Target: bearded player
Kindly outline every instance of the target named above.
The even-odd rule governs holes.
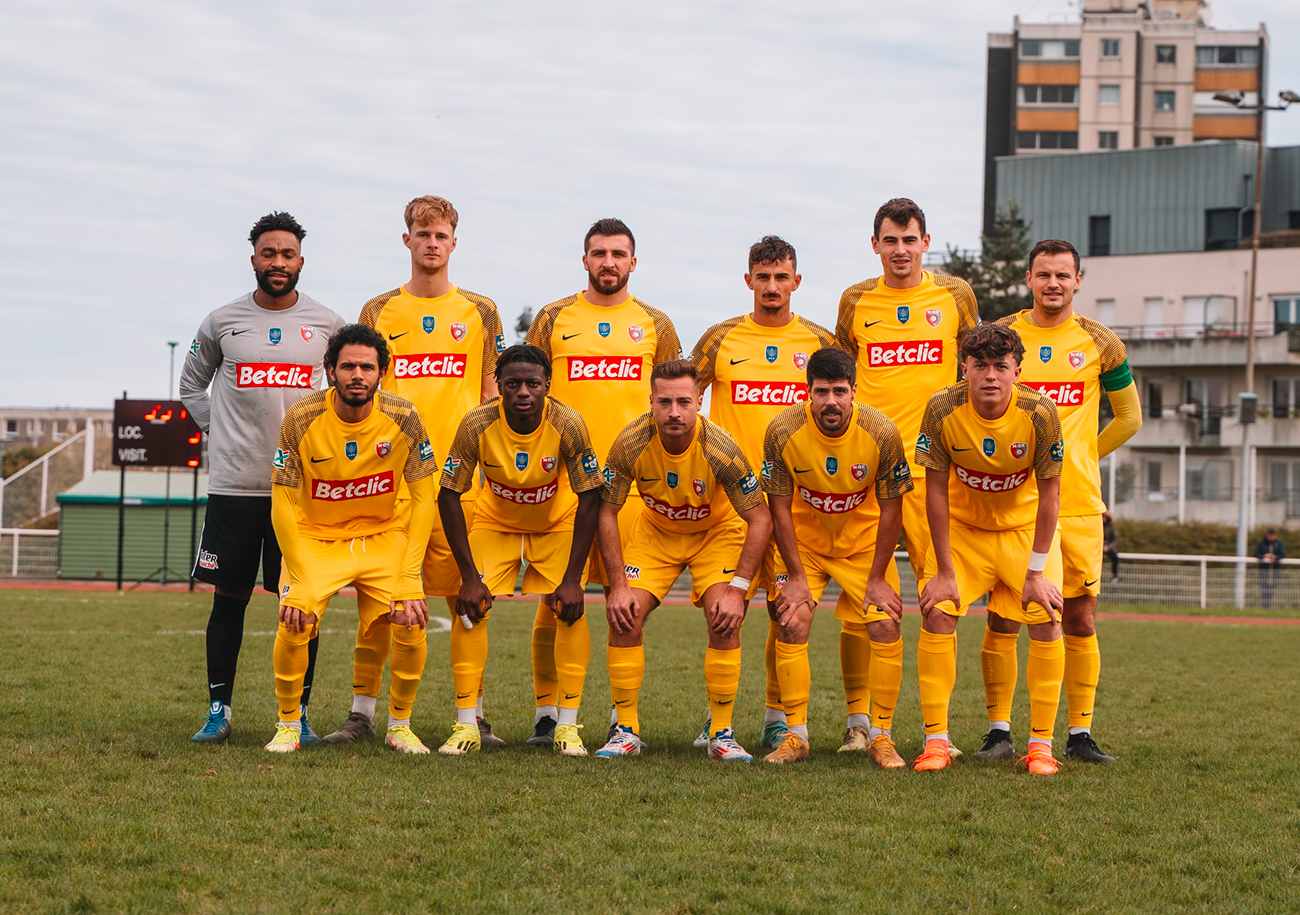
[[[784,409],[807,398],[805,371],[809,353],[835,344],[831,332],[791,311],[791,296],[801,283],[795,248],[779,237],[768,235],[750,247],[745,282],[753,294],[753,312],[735,317],[710,327],[696,344],[690,358],[699,368],[702,388],[712,386],[710,419],[727,431],[740,447],[751,467],[759,467],[764,459],[764,437],[769,423]],[[773,750],[785,739],[786,721],[775,664],[778,626],[772,601],[775,546],[769,543],[755,581],[768,595],[769,626],[766,650],[766,695],[762,747]],[[711,732],[708,722],[695,744],[706,745]]]
[[[1026,282],[1033,296],[1033,308],[1000,320],[1019,334],[1027,351],[1020,381],[1055,401],[1060,416],[1067,457],[1062,470],[1060,519],[1063,579],[1064,688],[1069,716],[1069,733],[1064,756],[1084,762],[1110,764],[1115,758],[1102,752],[1090,733],[1101,660],[1094,623],[1102,569],[1103,528],[1099,460],[1127,441],[1141,427],[1141,410],[1137,389],[1129,370],[1124,345],[1107,326],[1073,313],[1072,300],[1082,280],[1079,254],[1068,241],[1044,239],[1031,250]],[[981,658],[990,725],[979,757],[997,758],[1014,756],[1009,718],[1017,677],[1016,641],[1020,625],[1003,613],[1011,596],[1000,588],[993,590]],[[1098,432],[1100,398],[1104,390],[1115,417]]]
[[[893,555],[901,524],[901,500],[913,485],[900,434],[879,410],[853,401],[856,369],[854,358],[842,350],[829,348],[815,351],[807,363],[808,401],[784,409],[768,427],[762,471],[778,546],[776,616],[780,631],[776,647],[776,665],[790,733],[765,760],[775,763],[791,763],[808,758],[807,708],[811,685],[808,639],[815,608],[831,579],[841,586],[835,618],[864,628],[870,640],[872,656],[868,685],[870,705],[868,756],[882,768],[901,768],[905,765],[892,740],[892,724],[902,680],[901,604],[898,574]]]
[[[549,395],[551,362],[539,348],[525,344],[507,348],[498,359],[496,374],[500,396],[470,411],[460,423],[444,468],[438,506],[448,541],[462,579],[454,609],[462,622],[452,624],[465,646],[453,662],[457,723],[439,752],[450,756],[478,752],[482,742],[476,722],[476,696],[488,655],[488,613],[495,597],[513,595],[522,560],[527,561],[522,592],[541,596],[555,619],[559,702],[551,746],[563,756],[587,756],[576,724],[591,650],[583,595],[588,559],[596,528],[602,482],[600,468],[583,420],[577,412]],[[481,466],[486,483],[470,528],[461,507],[461,495],[472,486],[476,468]]]
[[[384,618],[394,624],[387,746],[408,754],[428,754],[429,750],[410,728],[410,717],[426,658],[427,611],[419,572],[433,521],[435,458],[417,410],[408,400],[377,388],[390,358],[384,340],[372,328],[348,324],[330,339],[324,362],[332,387],[297,402],[286,413],[272,467],[272,516],[288,579],[282,587],[273,659],[279,719],[274,737],[264,748],[272,752],[293,752],[300,747],[298,712],[307,660],[307,641],[316,635],[330,598],[347,584],[354,584],[363,634]],[[395,504],[399,483],[406,484],[410,508],[399,517]]]
[[[928,517],[933,544],[925,569],[920,602],[923,618],[917,660],[926,741],[924,751],[913,763],[916,771],[932,771],[950,766],[953,754],[948,735],[948,709],[956,673],[956,623],[971,602],[1001,584],[1011,597],[1002,611],[1008,619],[1029,625],[1030,640],[1027,682],[1031,707],[1031,732],[1025,764],[1031,774],[1052,775],[1060,769],[1051,747],[1064,661],[1060,622],[1062,570],[1058,521],[1063,444],[1058,413],[1051,399],[1018,383],[1024,349],[1016,332],[1001,324],[986,324],[968,333],[961,342],[963,380],[929,397],[916,446],[917,460],[926,468]]]
[[[452,284],[448,264],[457,242],[458,212],[442,197],[426,196],[414,199],[405,207],[403,243],[410,251],[411,277],[405,285],[369,300],[358,321],[384,334],[392,356],[382,387],[413,402],[419,410],[436,454],[447,455],[460,419],[472,408],[496,394],[494,374],[498,352],[505,347],[498,310],[490,299]],[[389,625],[380,620],[365,638],[359,629],[354,656],[354,698],[351,712],[342,727],[323,738],[327,742],[348,742],[374,733],[373,720],[382,671],[391,643]],[[421,572],[426,597],[444,597],[451,610],[459,588],[459,572],[436,516]],[[477,715],[483,746],[504,746],[484,719],[480,686]],[[472,487],[462,496],[462,508],[471,524],[479,489]],[[452,632],[451,651],[453,665],[462,647],[459,633]],[[404,490],[399,492],[398,511],[403,513],[410,505]]]
[[[216,586],[206,634],[209,718],[191,740],[207,743],[225,742],[231,732],[232,698],[246,610],[260,570],[265,591],[278,594],[281,556],[271,521],[272,489],[264,469],[273,454],[286,408],[319,388],[325,374],[322,362],[330,336],[346,322],[338,315],[296,288],[304,262],[300,247],[306,233],[289,213],[274,212],[257,221],[249,235],[257,290],[210,313],[199,326],[183,366],[179,384],[180,398],[208,438],[209,496],[193,577]],[[306,717],[318,641],[310,640],[300,719],[302,742],[316,742]]]
[[[926,515],[925,478],[916,462],[915,445],[927,396],[957,380],[959,342],[979,323],[977,304],[969,285],[963,280],[923,270],[922,257],[930,245],[924,212],[909,198],[897,198],[884,203],[874,215],[872,246],[881,261],[883,273],[847,289],[840,300],[836,331],[838,345],[858,358],[857,401],[880,409],[900,431],[914,479],[914,489],[902,498],[902,525],[908,558],[919,583],[931,541]],[[871,658],[869,636],[864,630],[846,625],[841,632],[841,656],[846,689],[865,696]],[[861,716],[852,720],[842,749],[865,751],[869,745]]]
[[[643,413],[649,394],[649,374],[655,364],[680,357],[680,341],[669,317],[630,294],[626,288],[637,264],[633,233],[620,219],[600,219],[590,227],[584,240],[583,265],[589,275],[586,290],[543,307],[534,320],[525,339],[545,352],[553,367],[552,395],[586,418],[596,455],[603,464],[616,437],[625,425]],[[572,662],[556,653],[556,614],[543,600],[538,603],[532,637],[532,651],[535,694],[535,731],[527,743],[550,746],[556,721],[557,665]],[[588,570],[589,580],[609,586],[598,548],[593,546]]]

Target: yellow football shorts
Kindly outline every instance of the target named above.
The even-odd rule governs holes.
[[[762,555],[758,571],[755,576],[754,581],[757,590],[761,590],[767,593],[769,599],[774,599],[779,588],[776,582],[776,578],[778,574],[778,552],[774,540],[769,542]]]
[[[887,613],[872,604],[869,610],[864,610],[867,581],[874,557],[874,549],[840,558],[825,557],[800,550],[800,559],[805,571],[810,592],[815,601],[819,602],[830,580],[834,580],[840,587],[842,592],[837,602],[835,616],[836,620],[859,623],[864,625],[890,618]],[[892,555],[886,573],[886,581],[897,591],[901,588],[896,562]],[[788,571],[778,550],[776,561],[775,581],[778,589],[787,579]]]
[[[407,545],[407,534],[399,528],[369,536],[338,540],[323,540],[299,538],[308,578],[305,588],[296,588],[288,584],[283,585],[280,603],[316,615],[318,625],[331,598],[349,583],[372,600],[359,602],[366,631],[382,616],[386,616],[393,594],[396,589]],[[288,572],[282,564],[281,582],[289,582]]]
[[[704,592],[713,585],[728,582],[734,577],[746,535],[746,524],[737,516],[698,533],[667,533],[652,522],[647,512],[638,509],[622,543],[626,576],[629,586],[647,591],[661,601],[684,570],[689,569],[692,583],[690,600],[700,607]],[[756,583],[751,583],[745,599],[751,598],[756,590]]]
[[[523,561],[527,561],[521,589],[522,594],[551,595],[559,585],[569,562],[573,541],[572,530],[540,533],[505,532],[475,528],[469,532],[469,542],[473,558],[488,589],[495,596],[513,595]],[[586,572],[584,568],[582,584],[586,585]]]
[[[1064,598],[1073,598],[1088,595],[1099,595],[1103,563],[1102,547],[1103,543],[1102,520],[1099,515],[1063,517],[1059,519],[1061,553],[1064,583],[1061,589]],[[993,588],[988,610],[1006,618],[1019,606],[1019,601],[1012,598],[1003,585]]]
[[[913,490],[902,495],[902,527],[904,534],[904,545],[914,572],[919,579],[923,573],[931,546],[928,518],[925,507],[926,491],[925,469],[913,466],[912,471]]]
[[[598,538],[594,538],[588,562],[587,571],[588,581],[608,587],[610,582],[604,565],[603,558],[600,554]],[[634,488],[625,505],[625,509],[619,512],[619,520],[620,542],[626,542],[629,531],[639,512],[634,510],[641,503]]]
[[[950,601],[941,602],[937,607],[949,615],[964,616],[970,603],[1002,584],[1008,594],[1003,607],[994,611],[1006,619],[1026,624],[1050,623],[1051,619],[1046,609],[1034,602],[1026,608],[1021,605],[1022,588],[1032,549],[1034,530],[990,531],[966,527],[955,521],[950,523],[950,548],[961,604],[961,608],[955,608]],[[1060,587],[1062,582],[1061,535],[1059,529],[1053,540],[1044,574],[1048,580]],[[928,557],[921,589],[937,573],[937,560],[932,550]]]

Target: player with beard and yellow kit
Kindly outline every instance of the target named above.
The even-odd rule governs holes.
[[[1065,757],[1091,763],[1112,763],[1115,758],[1102,752],[1090,734],[1101,661],[1095,626],[1095,611],[1102,570],[1103,527],[1099,459],[1117,449],[1141,427],[1141,407],[1122,343],[1110,328],[1073,312],[1072,299],[1082,280],[1079,253],[1063,239],[1038,241],[1030,253],[1026,282],[1033,296],[1033,307],[999,320],[1020,334],[1028,354],[1019,380],[1053,400],[1059,411],[1066,450],[1061,487],[1061,518],[1063,574],[1062,630],[1065,649],[1064,686],[1070,720]],[[981,659],[990,724],[980,758],[1013,757],[1010,716],[1017,675],[1016,643],[1019,624],[1003,613],[1010,596],[1002,587],[993,590]],[[1099,403],[1104,390],[1115,417],[1098,433]]]
[[[496,394],[494,374],[497,355],[504,346],[500,318],[495,304],[488,298],[453,285],[449,277],[449,259],[456,246],[457,210],[442,197],[425,196],[414,199],[405,207],[403,243],[410,251],[411,277],[405,285],[372,298],[363,308],[358,322],[375,329],[386,338],[392,357],[381,382],[384,389],[414,402],[426,426],[434,452],[443,456],[449,451],[459,420],[473,407]],[[391,645],[389,626],[381,621],[366,635],[359,630],[354,652],[353,707],[341,728],[322,739],[331,743],[346,743],[374,733],[373,718],[383,670]],[[426,597],[444,597],[451,609],[459,587],[459,573],[436,516],[421,572]],[[504,746],[483,717],[480,689],[478,720],[484,746]],[[463,500],[467,516],[471,517],[477,489],[472,487]],[[401,514],[410,509],[405,489],[399,489],[397,511]]]
[[[915,445],[927,396],[958,380],[958,348],[963,337],[979,323],[976,299],[965,280],[924,271],[921,260],[930,243],[924,212],[909,198],[895,198],[882,205],[874,217],[872,247],[882,263],[882,275],[854,285],[841,295],[836,331],[838,346],[855,355],[858,362],[857,401],[880,409],[899,429],[912,470],[915,488],[903,498],[903,532],[910,563],[919,583],[931,541],[925,510],[925,477],[916,461]],[[845,627],[841,633],[841,657],[847,688],[866,695],[870,653],[869,636],[857,627]],[[868,747],[859,730],[847,730],[845,750],[865,751]]]
[[[1060,621],[1062,574],[1058,517],[1064,447],[1058,413],[1051,399],[1017,383],[1024,349],[1018,335],[1003,324],[986,324],[969,333],[961,343],[963,381],[936,392],[928,401],[916,447],[917,458],[927,473],[927,508],[933,547],[927,559],[921,595],[922,629],[918,644],[918,669],[926,745],[912,767],[921,772],[950,766],[953,754],[948,737],[948,708],[956,673],[956,623],[970,603],[1001,583],[1011,595],[1006,617],[1029,625],[1030,641],[1027,681],[1031,707],[1031,736],[1024,762],[1031,774],[1054,775],[1060,768],[1050,749],[1064,663]]]
[[[585,417],[597,457],[603,464],[613,442],[625,425],[643,413],[649,394],[649,376],[653,365],[681,356],[680,340],[669,317],[626,291],[637,264],[634,235],[624,221],[606,218],[592,224],[584,240],[583,265],[589,277],[586,290],[552,303],[538,311],[525,340],[543,350],[553,365],[552,395]],[[531,745],[550,745],[555,724],[558,683],[555,662],[556,615],[539,601],[532,636],[532,648],[535,695],[535,731],[527,741]],[[594,582],[609,586],[598,548],[593,546],[587,577]]]
[[[394,623],[387,746],[406,753],[426,754],[430,751],[410,729],[410,716],[427,655],[426,636],[427,612],[419,571],[433,520],[435,458],[416,407],[398,395],[377,389],[390,357],[384,341],[373,329],[357,324],[344,326],[330,338],[324,360],[331,387],[298,401],[286,412],[272,466],[272,520],[283,557],[280,615],[273,655],[279,722],[266,751],[294,752],[300,745],[300,702],[308,658],[308,640],[315,636],[330,598],[347,584],[355,585],[363,635],[382,621]],[[409,492],[410,508],[399,517],[395,502],[400,481]]]
[[[444,467],[438,504],[447,538],[462,577],[455,610],[461,621],[453,624],[451,636],[457,719],[453,732],[438,752],[451,756],[478,751],[482,741],[476,722],[476,696],[487,658],[487,617],[494,597],[512,595],[524,560],[523,593],[537,594],[558,622],[554,653],[560,698],[552,745],[563,756],[587,756],[578,732],[577,718],[590,654],[590,639],[583,598],[588,558],[596,527],[602,482],[599,466],[583,420],[576,411],[548,395],[551,363],[539,348],[525,344],[507,348],[497,361],[497,380],[500,396],[470,411],[461,422]],[[459,499],[473,484],[475,469],[481,467],[486,482],[469,529]]]
[[[657,365],[651,375],[651,411],[627,425],[613,444],[606,467],[598,539],[607,568],[624,570],[611,584],[605,612],[610,625],[607,657],[617,721],[607,742],[596,754],[603,759],[640,754],[638,698],[645,671],[644,632],[645,619],[659,605],[678,576],[690,569],[693,602],[704,610],[709,633],[704,668],[712,724],[708,752],[711,759],[745,763],[753,759],[734,739],[731,720],[739,684],[741,653],[739,635],[763,549],[770,539],[771,524],[759,483],[739,447],[723,429],[697,414],[702,401],[698,369],[688,360],[675,360]],[[621,532],[619,514],[636,483],[641,505],[629,511],[633,522]]]
[[[776,646],[778,672],[790,733],[765,760],[775,763],[791,763],[808,758],[807,708],[811,685],[808,638],[815,608],[831,578],[843,589],[836,606],[836,619],[865,628],[870,640],[870,719],[862,727],[871,759],[885,769],[905,766],[892,741],[892,724],[902,680],[901,604],[898,575],[893,555],[901,524],[901,500],[913,485],[898,429],[879,410],[853,402],[856,368],[854,358],[842,350],[827,348],[812,353],[807,366],[808,402],[786,408],[768,427],[762,471],[778,547],[776,611],[781,634]],[[846,689],[850,719],[866,712]]]
[[[741,448],[752,468],[761,466],[765,436],[769,423],[786,408],[807,399],[805,372],[809,353],[836,344],[832,332],[791,311],[791,297],[800,284],[795,247],[777,236],[766,236],[750,247],[745,282],[753,294],[753,313],[730,318],[706,330],[690,356],[699,369],[702,388],[712,387],[709,419],[727,431]],[[766,650],[766,695],[762,747],[774,750],[785,738],[787,724],[774,662],[778,629],[772,602],[775,546],[769,543],[756,579],[757,587],[768,594],[769,627]],[[708,721],[695,744],[705,746],[711,733]]]

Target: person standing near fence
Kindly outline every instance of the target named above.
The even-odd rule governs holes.
[[[319,388],[328,339],[346,323],[341,316],[296,289],[304,261],[300,246],[306,232],[289,213],[274,212],[258,220],[249,235],[257,289],[210,313],[201,323],[184,362],[179,385],[180,399],[208,437],[208,499],[202,535],[193,570],[193,578],[216,586],[206,634],[209,718],[191,740],[206,743],[223,743],[231,733],[231,702],[246,609],[261,569],[264,590],[278,594],[281,554],[271,522],[271,483],[266,469],[275,451],[287,407]],[[318,640],[312,638],[302,697],[301,722],[303,743],[316,741],[306,717]]]
[[[1285,547],[1281,540],[1277,538],[1275,528],[1270,527],[1255,547],[1254,555],[1259,563],[1259,581],[1261,604],[1264,609],[1270,609],[1281,571],[1281,560],[1285,558]]]
[[[1108,511],[1103,513],[1103,556],[1109,561],[1111,568],[1111,582],[1116,584],[1119,580],[1119,555],[1117,550],[1118,538],[1113,516]]]

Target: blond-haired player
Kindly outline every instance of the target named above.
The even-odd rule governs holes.
[[[383,388],[413,402],[420,411],[436,455],[448,454],[459,420],[473,407],[497,394],[494,376],[497,355],[505,347],[498,310],[490,299],[452,284],[448,263],[457,243],[458,212],[448,200],[435,196],[421,196],[410,201],[403,212],[406,230],[401,239],[410,252],[411,277],[404,285],[372,298],[363,308],[358,322],[383,334],[393,356],[382,380]],[[388,625],[380,621],[367,636],[359,630],[354,655],[354,696],[351,714],[338,730],[322,739],[341,744],[373,732],[374,708],[391,640]],[[423,563],[422,576],[426,597],[444,597],[450,609],[459,588],[459,573],[440,522],[435,518]],[[484,746],[503,746],[483,717],[480,684],[477,715]],[[472,486],[463,499],[464,512],[471,520],[478,490]],[[409,505],[405,491],[399,492],[398,511],[403,513]],[[451,651],[454,664],[461,643],[453,634]]]
[[[712,387],[709,419],[730,433],[753,468],[763,462],[764,438],[768,425],[782,410],[807,398],[805,371],[810,352],[835,344],[832,332],[791,311],[791,298],[801,281],[794,246],[777,236],[766,236],[750,247],[745,281],[753,296],[753,312],[731,318],[708,329],[696,344],[690,358],[699,368],[701,387]],[[780,745],[787,733],[775,663],[778,626],[770,596],[774,591],[775,546],[769,543],[755,581],[769,596],[768,610],[770,618],[766,650],[766,696],[762,746],[770,750]],[[708,723],[695,744],[705,746],[711,733]]]

